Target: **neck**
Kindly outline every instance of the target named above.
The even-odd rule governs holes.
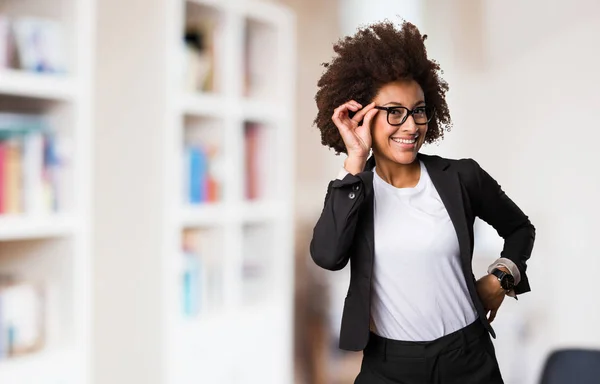
[[[420,178],[420,164],[417,158],[412,163],[408,164],[400,164],[381,157],[375,154],[376,167],[376,171],[379,177],[389,184],[397,188],[411,188],[416,186]]]

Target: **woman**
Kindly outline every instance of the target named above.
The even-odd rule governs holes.
[[[311,244],[311,255],[316,264],[330,270],[343,269],[350,260],[351,278],[342,318],[339,348],[355,351],[363,350],[363,364],[355,383],[428,383],[493,384],[503,383],[490,335],[496,336],[490,325],[506,295],[515,296],[530,291],[526,270],[536,232],[528,218],[506,195],[495,180],[472,159],[452,160],[418,153],[422,145],[440,140],[452,124],[445,96],[449,86],[441,78],[439,64],[428,59],[422,36],[414,25],[404,22],[399,28],[387,21],[360,29],[355,35],[341,40],[334,48],[337,55],[325,67],[316,96],[318,112],[315,122],[321,132],[322,143],[347,156],[340,176],[329,184],[322,213],[315,227]],[[476,281],[472,271],[473,225],[476,216],[491,224],[505,240],[501,257],[489,267],[487,275]]]

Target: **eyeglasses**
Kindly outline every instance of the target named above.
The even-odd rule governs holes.
[[[411,110],[405,107],[399,106],[386,107],[380,106],[375,106],[374,109],[382,110],[387,112],[387,123],[393,126],[400,126],[405,122],[410,115],[412,115],[416,125],[424,125],[431,121],[435,112],[435,109],[425,106],[419,106]]]

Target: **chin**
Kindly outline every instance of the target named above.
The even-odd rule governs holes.
[[[408,165],[413,163],[416,159],[418,151],[414,151],[416,152],[404,152],[395,154],[392,158],[396,163],[404,165]]]

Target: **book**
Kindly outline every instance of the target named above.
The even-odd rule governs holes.
[[[12,357],[37,352],[43,347],[45,339],[45,304],[43,288],[40,284],[27,281],[8,281],[0,284],[0,359]]]
[[[190,203],[195,204],[204,202],[206,199],[206,193],[205,182],[207,170],[207,159],[205,153],[201,148],[193,146],[188,147],[189,159],[189,188]]]
[[[214,43],[216,26],[216,22],[209,19],[202,19],[187,23],[184,38],[183,51],[185,71],[184,72],[184,89],[191,92],[211,92],[217,90],[214,73],[216,68],[215,61]]]
[[[211,203],[219,200],[221,194],[219,177],[216,172],[220,172],[218,150],[216,147],[193,144],[187,144],[184,153],[184,165],[183,163],[184,181],[185,201],[191,204]]]
[[[223,261],[219,256],[216,246],[219,243],[217,239],[218,235],[213,230],[194,228],[187,228],[182,233],[181,261],[180,265],[182,310],[184,316],[191,317],[217,309],[223,304]]]
[[[277,44],[277,36],[269,26],[259,22],[247,21],[244,45],[244,77],[243,92],[244,96],[254,98],[266,98],[274,96],[274,92],[273,85],[276,84],[277,74],[273,61],[278,59]]]
[[[59,22],[49,19],[34,17],[18,17],[13,20],[12,27],[15,40],[17,64],[19,69],[35,72],[54,73],[62,73],[66,72],[66,56],[63,26]]]
[[[247,122],[245,128],[245,146],[246,198],[249,200],[253,200],[265,198],[274,192],[272,186],[276,184],[272,180],[277,177],[276,158],[275,154],[277,150],[276,143],[275,130],[271,127],[251,122]]]
[[[3,205],[3,214],[16,214],[22,212],[21,186],[22,178],[22,170],[21,153],[22,149],[21,142],[18,138],[12,138],[5,141],[4,160],[4,169],[3,174],[4,178]]]
[[[260,127],[254,123],[246,123],[245,130],[245,163],[246,183],[245,187],[247,199],[252,200],[259,198],[259,190],[258,175],[260,171],[258,162],[259,142],[259,131]]]

